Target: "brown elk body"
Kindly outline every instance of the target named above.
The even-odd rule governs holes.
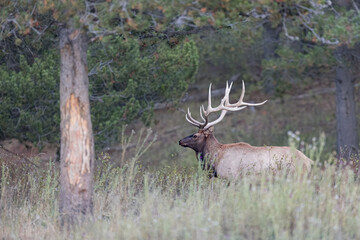
[[[242,142],[229,144],[221,144],[215,137],[213,131],[213,126],[221,121],[224,117],[227,111],[237,111],[249,106],[256,106],[264,104],[267,101],[260,103],[246,103],[242,101],[245,93],[245,87],[243,82],[243,91],[239,101],[234,104],[229,104],[229,95],[232,85],[226,86],[225,95],[218,107],[214,108],[211,107],[211,84],[209,88],[209,105],[206,111],[203,106],[200,109],[200,115],[203,121],[202,123],[191,117],[190,110],[187,114],[185,119],[193,125],[199,127],[198,132],[179,141],[180,146],[192,148],[196,152],[196,156],[200,155],[200,160],[203,165],[203,169],[211,170],[215,176],[230,179],[237,178],[243,174],[254,173],[259,173],[268,171],[272,173],[284,168],[287,172],[293,172],[298,168],[305,171],[310,171],[312,160],[305,156],[302,152],[290,147],[271,146],[257,147]],[[208,123],[208,115],[213,112],[221,111],[220,117],[216,120],[212,122]]]

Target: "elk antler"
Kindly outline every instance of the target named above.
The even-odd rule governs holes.
[[[245,85],[243,80],[242,83],[242,92],[240,98],[236,103],[232,104],[229,101],[229,96],[232,86],[233,82],[229,85],[227,81],[226,84],[225,94],[220,103],[220,105],[214,108],[211,105],[211,83],[209,87],[208,100],[208,106],[206,110],[203,105],[200,108],[200,116],[203,122],[199,122],[192,117],[188,107],[188,112],[186,115],[186,120],[191,124],[201,129],[207,129],[222,121],[228,111],[238,111],[243,109],[249,106],[258,106],[263,104],[267,102],[267,99],[263,102],[259,103],[247,103],[243,101],[245,93]],[[221,111],[220,117],[214,121],[208,123],[208,117],[211,113]]]

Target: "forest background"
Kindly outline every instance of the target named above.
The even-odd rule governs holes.
[[[356,159],[359,148],[359,103],[359,69],[360,3],[356,1],[206,1],[5,1],[1,1],[0,68],[0,140],[15,139],[25,142],[30,142],[41,150],[51,143],[58,148],[67,138],[60,135],[61,111],[65,111],[61,102],[61,95],[68,90],[64,79],[69,78],[64,68],[68,64],[74,67],[74,72],[81,71],[88,73],[74,76],[88,82],[89,95],[78,99],[88,99],[90,108],[93,132],[96,156],[95,164],[101,166],[104,153],[110,153],[112,166],[122,167],[127,164],[127,154],[139,153],[140,140],[128,143],[125,136],[142,135],[145,144],[152,143],[151,147],[142,153],[141,165],[148,169],[156,170],[164,166],[185,167],[197,166],[193,152],[178,146],[178,140],[196,130],[184,121],[187,106],[195,113],[200,105],[206,103],[208,83],[213,83],[214,94],[219,100],[222,96],[226,80],[235,81],[232,97],[236,98],[240,92],[241,79],[245,80],[247,88],[246,100],[255,101],[270,100],[263,106],[244,110],[240,113],[231,114],[214,130],[222,143],[242,141],[255,145],[286,145],[291,144],[309,154],[321,150],[320,155],[311,157],[323,162],[335,156],[343,158],[347,164]],[[151,127],[158,137],[145,134],[143,128]],[[74,44],[73,53],[67,52],[69,43]],[[35,165],[49,165],[35,158]],[[87,90],[86,84],[79,91]],[[91,200],[92,190],[90,186],[89,196]]]
[[[224,88],[225,81],[245,80],[248,90],[248,100],[270,99],[255,117],[248,109],[237,116],[231,116],[232,121],[219,126],[220,137],[224,137],[224,141],[244,141],[257,145],[287,145],[287,131],[299,131],[307,141],[323,132],[327,133],[327,153],[348,146],[358,149],[355,96],[359,96],[356,81],[359,75],[358,64],[359,13],[356,1],[265,1],[253,2],[231,1],[187,3],[175,3],[167,5],[167,1],[155,3],[129,2],[111,15],[105,17],[100,2],[88,3],[87,27],[89,36],[88,59],[91,114],[97,150],[116,145],[123,126],[141,119],[146,126],[166,130],[157,132],[169,145],[166,153],[157,160],[165,162],[166,155],[175,156],[179,154],[176,139],[181,137],[187,127],[181,120],[187,106],[204,104],[207,87],[211,81],[218,90]],[[66,6],[82,7],[80,3],[65,3],[59,7],[48,1],[38,2],[39,11],[31,15],[28,11],[31,4],[19,10],[17,5],[5,1],[2,6],[2,17],[0,87],[1,104],[0,109],[0,136],[1,140],[15,138],[24,141],[29,141],[41,148],[46,143],[59,144],[60,111],[59,85],[60,57],[57,42],[60,19],[72,17],[75,11],[62,12]],[[101,15],[103,23],[98,23]],[[84,20],[73,18],[75,22]],[[196,100],[201,103],[192,104]]]

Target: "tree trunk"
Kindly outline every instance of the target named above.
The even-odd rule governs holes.
[[[349,51],[346,47],[340,46],[335,51],[335,55],[337,62],[335,79],[336,83],[336,107],[337,129],[337,154],[341,164],[349,164],[351,160],[354,160],[358,155],[359,140],[357,132],[356,111],[355,105],[354,86],[354,79],[352,76],[351,69],[346,63],[348,52]]]
[[[280,25],[273,27],[271,22],[272,21],[268,20],[263,24],[263,47],[264,45],[263,52],[263,59],[265,60],[269,60],[273,59],[277,57],[276,52],[277,46],[278,48],[278,43],[279,35],[281,31],[281,29]],[[262,73],[262,77],[264,81],[265,85],[264,84],[265,90],[266,92],[271,93],[275,91],[275,84],[273,75],[271,71],[263,71]]]
[[[271,22],[272,21],[268,20],[263,24],[263,31],[264,29],[263,35],[263,39],[264,49],[263,58],[267,60],[274,58],[275,58],[276,54],[276,51],[278,44],[279,35],[281,31],[281,26],[279,25],[273,27]]]
[[[62,224],[72,224],[81,221],[92,216],[93,204],[92,198],[93,186],[94,143],[93,139],[89,100],[88,89],[87,48],[86,35],[75,29],[65,28],[60,31],[60,47],[61,61],[60,84],[60,100],[61,122],[61,170],[60,181],[61,183],[59,205]]]

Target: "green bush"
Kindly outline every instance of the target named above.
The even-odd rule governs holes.
[[[92,95],[99,98],[92,103],[92,118],[96,136],[103,142],[112,141],[111,137],[116,138],[120,132],[121,127],[121,123],[128,123],[138,118],[142,118],[143,122],[149,123],[151,119],[155,102],[175,101],[181,97],[188,87],[188,83],[193,81],[198,68],[198,56],[197,49],[194,42],[190,41],[172,48],[165,43],[159,43],[151,47],[144,47],[142,46],[150,43],[129,39],[125,41],[119,37],[104,38],[104,42],[94,45],[89,49],[90,55],[89,60],[90,72],[96,72],[96,74],[90,76],[90,86]]]
[[[108,37],[101,42],[90,45],[88,56],[90,90],[91,110],[94,132],[97,143],[106,144],[117,139],[123,124],[128,123],[140,118],[146,123],[150,122],[152,117],[154,104],[158,102],[175,101],[181,97],[186,90],[189,83],[193,81],[198,68],[198,54],[194,41],[188,41],[171,48],[167,43],[158,43],[154,46],[144,47],[144,43],[133,39],[125,40],[119,37]],[[60,60],[58,52],[49,50],[46,54],[42,54],[32,65],[28,64],[21,55],[21,68],[19,72],[11,71],[4,66],[0,66],[0,139],[11,138],[15,137],[21,140],[28,140],[39,143],[43,141],[56,142],[59,138],[59,78]]]
[[[15,137],[22,140],[30,140],[34,142],[45,139],[47,140],[56,141],[59,135],[59,57],[54,51],[51,51],[41,57],[36,59],[32,65],[28,64],[22,55],[20,60],[21,66],[21,71],[17,72],[8,70],[5,66],[0,66],[0,139]]]

